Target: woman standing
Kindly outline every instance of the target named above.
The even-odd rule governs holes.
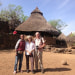
[[[27,73],[29,73],[29,57],[31,61],[31,71],[34,75],[34,69],[33,71],[34,65],[33,55],[34,49],[34,43],[32,41],[32,37],[31,36],[27,36],[27,41],[25,47],[25,51],[26,61],[26,65]]]

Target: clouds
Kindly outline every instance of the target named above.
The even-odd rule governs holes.
[[[59,5],[58,9],[60,9],[66,6],[70,0],[65,0]]]

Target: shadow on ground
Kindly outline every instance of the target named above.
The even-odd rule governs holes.
[[[46,72],[50,72],[48,71],[52,72],[56,71],[54,72],[58,71],[60,72],[63,71],[70,71],[72,69],[68,68],[47,68],[43,70]]]
[[[72,69],[68,68],[46,68],[45,67],[44,72],[58,72],[56,71],[60,72],[65,71],[70,71]],[[41,71],[39,68],[38,72],[42,72]]]
[[[5,50],[0,50],[0,52],[15,52],[15,49],[7,49]]]

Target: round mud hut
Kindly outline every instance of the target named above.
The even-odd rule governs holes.
[[[46,40],[47,44],[51,44],[51,43],[55,44],[56,42],[54,38],[52,37],[56,37],[60,34],[59,31],[50,25],[43,16],[43,13],[37,8],[35,9],[31,12],[31,13],[30,17],[24,22],[18,26],[15,30],[19,32],[17,33],[22,33],[26,35],[32,35],[36,34],[34,33],[37,32],[37,31],[41,33],[42,37],[43,35]],[[54,41],[53,42],[53,40],[54,40]]]
[[[61,33],[57,38],[56,43],[58,47],[65,47],[66,49],[67,45],[67,41],[66,43],[67,37],[63,34],[65,33]]]
[[[67,37],[67,43],[68,47],[72,46],[70,47],[74,46],[75,48],[75,34],[74,34],[71,32]]]

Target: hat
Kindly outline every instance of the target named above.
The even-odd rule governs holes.
[[[28,34],[27,39],[32,38],[32,37],[33,36],[29,35]]]

